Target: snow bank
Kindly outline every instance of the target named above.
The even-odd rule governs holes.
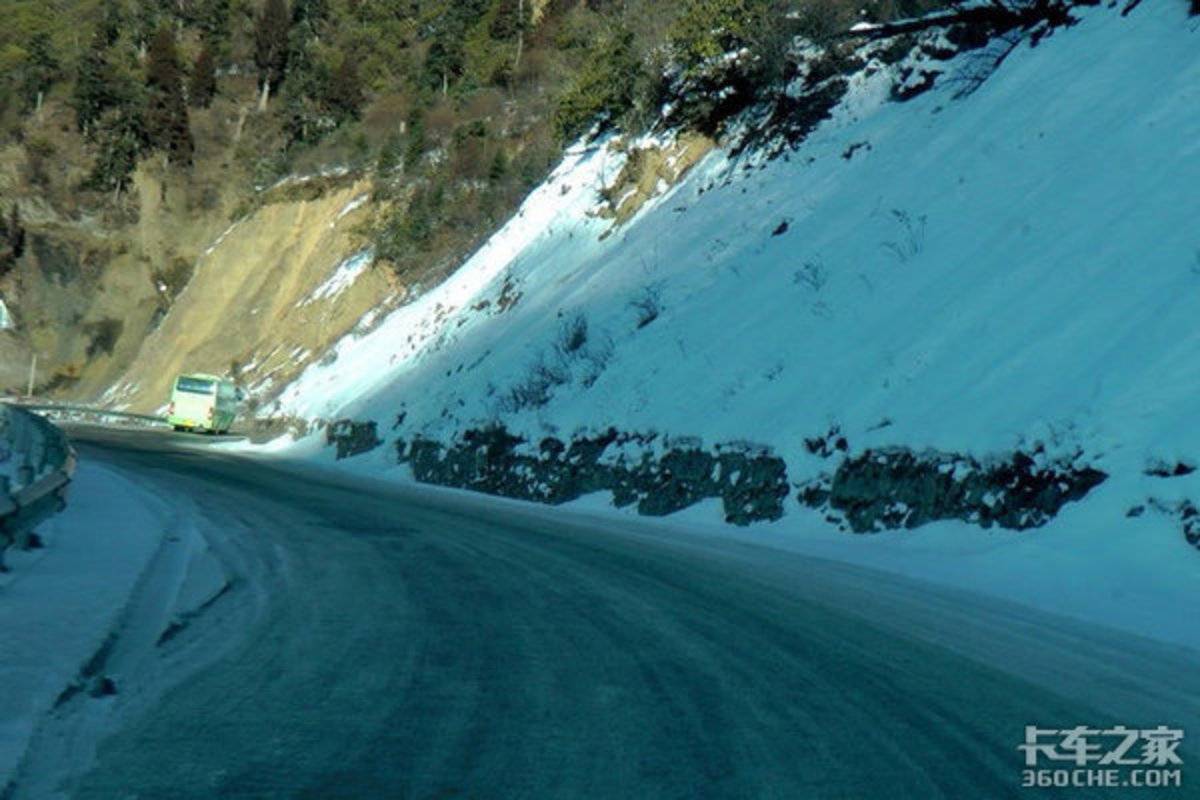
[[[661,521],[639,518],[639,524],[681,532],[736,538],[751,544],[870,567],[996,597],[1057,614],[1200,650],[1200,628],[1182,602],[1200,585],[1200,557],[1187,551],[1176,528],[1150,516],[1112,524],[1111,507],[1104,501],[1071,507],[1049,526],[1036,532],[983,531],[962,523],[942,522],[911,530],[872,536],[845,535],[832,528],[816,513],[802,509],[781,521],[742,529],[725,524],[719,503],[708,501]],[[567,511],[596,519],[620,518],[628,524],[635,513],[613,509],[604,496],[593,496],[566,506]]]
[[[58,696],[77,678],[84,663],[98,651],[117,624],[129,599],[162,544],[170,511],[164,504],[110,470],[86,463],[79,465],[67,509],[39,528],[46,549],[9,555],[12,572],[0,577],[0,740],[0,788],[12,778],[40,718],[52,709]]]

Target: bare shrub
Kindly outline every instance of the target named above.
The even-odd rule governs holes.
[[[556,352],[564,359],[568,359],[581,350],[588,343],[588,323],[586,318],[583,314],[578,314],[561,324],[555,346]]]
[[[590,388],[606,369],[614,353],[614,344],[610,336],[604,335],[597,337],[591,336],[586,316],[577,314],[562,323],[548,351],[539,355],[531,364],[522,378],[498,397],[497,408],[501,413],[515,413],[523,410],[540,408],[548,404],[557,388],[577,380],[585,388]]]
[[[581,359],[583,363],[583,373],[581,377],[581,384],[586,388],[591,388],[607,368],[614,354],[615,348],[614,342],[610,336],[605,335],[582,353]]]
[[[530,366],[524,378],[510,388],[501,398],[499,405],[502,410],[509,413],[515,413],[525,409],[540,408],[548,404],[553,395],[553,390],[570,381],[570,374],[561,364],[549,363],[542,357],[538,357]]]
[[[925,244],[925,239],[927,218],[924,214],[915,218],[903,209],[892,209],[891,214],[901,231],[898,239],[882,242],[881,247],[893,254],[901,264],[907,263],[923,251]]]
[[[653,284],[643,287],[627,304],[635,311],[636,328],[640,330],[658,319],[663,310],[661,296],[662,288],[660,284]]]

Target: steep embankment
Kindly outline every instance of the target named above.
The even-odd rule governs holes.
[[[0,335],[0,386],[24,389],[31,354],[39,354],[36,390],[150,413],[165,404],[174,375],[193,370],[233,375],[247,388],[252,404],[271,394],[355,325],[369,309],[385,306],[394,290],[385,270],[370,270],[370,253],[355,230],[363,215],[368,184],[348,176],[291,180],[259,194],[256,207],[231,224],[220,208],[188,211],[185,192],[164,184],[147,169],[137,174],[138,214],[134,221],[66,221],[49,212],[31,219],[28,252],[22,268],[8,279],[5,298],[14,315],[15,328]]]
[[[1161,3],[1122,15],[1110,8],[1077,9],[1078,25],[1017,29],[982,46],[952,29],[865,45],[840,74],[815,61],[791,89],[793,112],[772,137],[746,123],[760,143],[735,156],[729,148],[712,152],[677,185],[657,184],[658,193],[623,225],[612,217],[646,181],[630,180],[628,164],[671,162],[627,154],[669,143],[604,141],[577,148],[508,225],[447,283],[390,316],[370,335],[348,338],[286,392],[282,410],[308,418],[349,419],[326,432],[341,457],[374,451],[362,464],[409,466],[418,479],[557,503],[602,489],[650,514],[668,513],[711,496],[723,499],[726,519],[742,523],[816,508],[833,524],[861,532],[950,519],[1019,529],[1043,525],[1064,513],[1108,529],[1156,508],[1181,517],[1191,478],[1154,475],[1184,473],[1200,451],[1189,416],[1199,379],[1185,357],[1196,345],[1196,254],[1187,199],[1197,178],[1191,153],[1200,130],[1194,113],[1200,68],[1183,4]]]
[[[102,193],[87,188],[93,146],[79,133],[71,104],[58,95],[23,121],[21,140],[0,147],[0,198],[6,227],[15,206],[25,232],[22,252],[9,259],[8,235],[0,245],[0,299],[7,313],[0,321],[0,392],[25,391],[33,356],[38,356],[33,390],[40,395],[152,411],[165,404],[171,379],[180,372],[207,371],[239,378],[254,402],[270,398],[289,378],[357,324],[367,309],[384,306],[395,292],[386,270],[370,270],[363,237],[358,231],[370,207],[365,169],[330,168],[314,174],[292,175],[261,187],[252,185],[257,149],[271,146],[272,118],[252,113],[254,86],[233,76],[223,84],[223,94],[210,109],[193,109],[191,121],[197,148],[193,165],[168,167],[159,153],[141,159],[126,191]]]
[[[196,168],[186,173],[164,169],[160,158],[145,159],[125,192],[104,194],[84,189],[91,163],[70,106],[58,97],[25,119],[21,138],[0,148],[0,193],[5,199],[5,216],[19,208],[25,243],[15,262],[0,266],[0,294],[11,314],[11,326],[0,335],[0,391],[25,388],[31,356],[39,357],[34,389],[43,394],[62,394],[80,398],[92,397],[110,385],[130,361],[144,337],[153,330],[188,279],[197,254],[225,227],[236,198],[235,181],[221,182],[230,170],[218,166],[228,139],[205,133]],[[224,118],[215,111],[198,114],[198,129],[222,128]]]
[[[265,192],[260,208],[225,229],[199,254],[189,281],[168,312],[141,344],[128,369],[104,397],[106,401],[152,412],[165,404],[174,375],[198,370],[235,376],[247,388],[252,405],[282,385],[350,329],[371,309],[382,305],[392,290],[385,271],[368,269],[372,258],[355,231],[366,203],[369,186],[348,176],[289,180]]]

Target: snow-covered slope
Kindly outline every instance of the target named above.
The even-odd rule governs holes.
[[[745,438],[798,453],[801,439],[839,422],[858,444],[900,440],[974,451],[1007,448],[1030,436],[1076,436],[1109,461],[1188,452],[1200,369],[1189,357],[1200,339],[1193,321],[1200,310],[1200,242],[1194,233],[1192,196],[1200,174],[1200,55],[1181,4],[1166,2],[1142,6],[1126,19],[1106,9],[1084,10],[1082,24],[1056,33],[1037,47],[1021,46],[978,92],[956,101],[953,80],[907,104],[883,103],[884,79],[857,88],[854,115],[844,108],[786,160],[732,162],[719,152],[622,229],[587,214],[621,160],[602,143],[574,151],[515,219],[450,281],[392,316],[368,337],[342,341],[333,363],[311,369],[287,393],[283,409],[309,417],[366,416],[388,423],[407,409],[406,427],[438,436],[500,415],[511,427],[531,431],[617,425],[718,439]],[[563,328],[577,317],[587,322],[586,358],[544,406],[513,412],[505,394],[540,362],[549,364]],[[517,303],[506,313],[495,313],[506,284]],[[659,318],[639,328],[643,306],[658,303]]]
[[[948,63],[935,88],[906,103],[890,102],[893,68],[864,69],[831,119],[783,158],[715,152],[620,228],[595,212],[625,158],[608,140],[575,149],[515,218],[449,281],[386,319],[369,335],[347,339],[284,394],[281,410],[309,418],[374,420],[380,439],[425,437],[449,444],[469,429],[501,424],[535,454],[540,440],[618,428],[705,447],[732,442],[760,443],[782,458],[794,486],[830,470],[829,461],[811,453],[804,440],[838,427],[852,454],[888,446],[987,456],[1024,451],[1091,465],[1109,479],[1007,556],[981,555],[976,567],[1007,575],[1007,593],[1021,594],[1030,561],[1045,558],[1044,586],[1061,567],[1080,571],[1058,588],[1073,612],[1096,602],[1095,580],[1103,583],[1107,606],[1157,580],[1167,597],[1200,579],[1200,559],[1179,531],[1189,498],[1200,498],[1200,473],[1161,477],[1148,472],[1186,473],[1200,453],[1195,411],[1200,393],[1200,249],[1193,198],[1200,176],[1200,37],[1182,2],[1141,3],[1126,17],[1111,8],[1079,9],[1080,23],[1018,46],[976,91],[961,92],[982,55],[966,54]],[[390,445],[355,460],[361,468],[403,472]],[[971,560],[963,558],[923,569],[949,578]],[[785,513],[812,522],[822,519],[788,498]],[[1139,625],[1154,616],[1153,605],[1130,603]],[[316,450],[323,441],[314,436],[296,446]],[[971,582],[978,571],[967,566],[956,580]],[[959,532],[956,521],[930,530]]]

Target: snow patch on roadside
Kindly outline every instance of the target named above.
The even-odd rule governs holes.
[[[171,512],[167,505],[109,469],[83,462],[77,469],[67,508],[39,529],[47,548],[35,551],[11,553],[9,560],[14,571],[0,578],[0,727],[0,790],[13,776],[40,719],[51,710],[60,694],[76,679],[84,663],[99,650],[117,624],[137,584],[163,544]]]
[[[84,461],[78,469],[67,509],[42,528],[48,547],[13,558],[15,568],[0,588],[0,792],[10,789],[16,798],[68,795],[75,780],[89,769],[98,741],[141,710],[176,681],[236,640],[241,624],[229,624],[239,606],[224,606],[224,627],[214,631],[201,628],[188,640],[172,641],[236,584],[224,557],[210,545],[203,514],[187,499],[167,499],[141,488],[113,470]]]
[[[628,509],[614,509],[605,494],[596,494],[545,513],[577,514],[596,521],[615,519],[681,535],[735,539],[758,546],[863,566],[969,591],[1161,641],[1185,646],[1200,652],[1200,626],[1181,608],[1200,583],[1200,558],[1181,547],[1178,526],[1162,518],[1147,516],[1112,526],[1109,502],[1081,503],[1070,506],[1044,528],[1022,533],[996,529],[983,531],[967,523],[951,521],[880,535],[846,535],[826,525],[819,513],[803,508],[776,522],[740,528],[725,524],[720,501],[710,499],[664,519],[647,519]]]

